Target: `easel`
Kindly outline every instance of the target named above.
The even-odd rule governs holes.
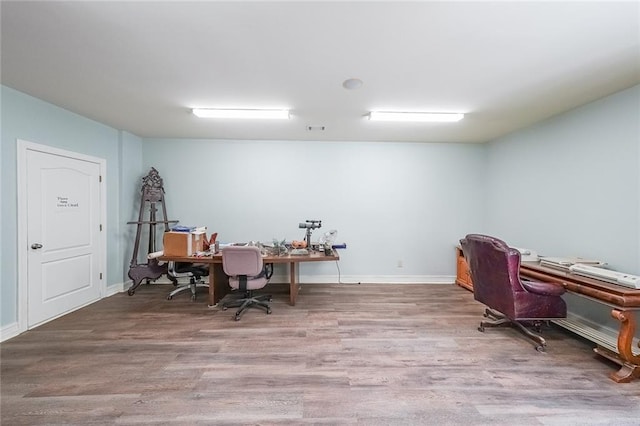
[[[126,224],[137,224],[135,244],[128,275],[133,280],[133,284],[128,291],[128,295],[131,296],[135,293],[135,289],[146,279],[148,284],[150,280],[154,280],[167,273],[167,264],[159,265],[157,259],[150,259],[144,264],[137,264],[142,227],[147,224],[149,225],[149,232],[148,253],[152,253],[156,251],[156,225],[164,225],[164,232],[169,231],[169,223],[177,223],[177,220],[167,220],[166,209],[164,195],[163,181],[156,169],[152,167],[150,171],[146,176],[142,178],[143,183],[141,193],[141,201],[138,220]],[[156,220],[156,214],[157,210],[156,203],[160,203],[162,208],[163,220]],[[148,202],[149,220],[144,220],[144,213],[146,204]],[[170,278],[175,285],[175,279]]]

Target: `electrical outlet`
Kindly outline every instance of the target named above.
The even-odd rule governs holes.
[[[399,268],[403,268],[403,262],[402,260],[398,260],[397,263],[397,267]]]

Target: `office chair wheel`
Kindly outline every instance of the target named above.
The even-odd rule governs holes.
[[[234,317],[235,322],[236,321],[239,321],[241,316],[239,313],[236,313]]]
[[[486,331],[485,330],[484,326],[479,326],[478,329],[478,331],[482,332]]]
[[[168,295],[167,298],[167,300],[172,300],[172,296],[170,295]]]
[[[269,314],[273,313],[272,312],[271,308],[267,308],[267,309],[266,313]]]
[[[191,296],[191,301],[194,302],[196,301],[196,296],[195,294]]]
[[[546,352],[546,347],[543,345],[539,345],[537,346],[536,347],[536,351],[544,353]]]
[[[127,290],[129,291],[127,292],[129,296],[133,296],[135,293],[135,291],[130,289],[131,290]]]

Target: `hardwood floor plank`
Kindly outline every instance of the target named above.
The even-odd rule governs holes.
[[[172,285],[141,286],[133,297],[119,293],[0,344],[0,423],[10,425],[126,424],[225,425],[461,425],[543,425],[640,424],[640,381],[616,385],[607,375],[617,368],[593,353],[591,344],[555,326],[542,330],[548,342],[547,353],[536,353],[533,344],[514,329],[487,329],[483,334],[477,330],[484,309],[469,292],[453,285],[303,285],[296,306],[289,306],[287,285],[270,285],[266,288],[273,294],[272,315],[252,309],[238,322],[233,320],[234,309],[207,308],[205,292],[193,303],[187,297],[165,298]]]

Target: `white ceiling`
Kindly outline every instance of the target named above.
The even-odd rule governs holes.
[[[640,2],[310,2],[243,2],[177,2],[155,1],[129,2],[1,2],[1,84],[142,137],[305,140],[484,142],[575,107],[640,83]],[[289,121],[227,121],[198,119],[189,112],[193,107],[290,108],[293,116]],[[441,124],[375,123],[363,118],[369,110],[458,111],[468,114],[462,122]],[[365,83],[359,90],[348,91],[341,86],[344,79],[356,77]],[[325,131],[306,131],[308,125],[326,125]]]

